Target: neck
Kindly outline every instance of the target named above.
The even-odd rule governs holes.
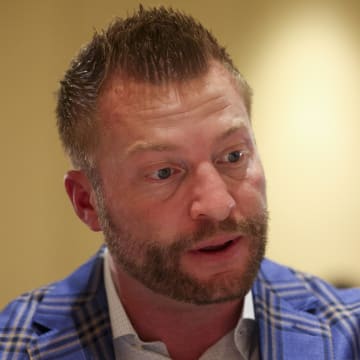
[[[155,293],[147,288],[123,271],[112,264],[112,277],[119,297],[131,322],[139,337],[144,341],[161,341],[166,344],[169,353],[172,359],[198,359],[202,353],[235,327],[242,309],[243,299],[222,303],[206,305],[197,305],[180,302]]]

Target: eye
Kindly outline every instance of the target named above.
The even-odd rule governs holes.
[[[173,168],[167,167],[163,167],[165,168],[158,169],[151,173],[148,177],[154,180],[165,180],[169,178],[176,173],[177,170]]]
[[[225,156],[228,162],[233,163],[238,162],[243,155],[241,151],[234,151],[229,153]]]
[[[246,154],[245,151],[240,150],[236,150],[225,154],[219,159],[218,163],[223,164],[228,164],[226,163],[234,164],[238,163],[242,161]]]

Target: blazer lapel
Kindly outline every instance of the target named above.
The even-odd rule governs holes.
[[[77,270],[69,277],[53,286],[40,301],[34,317],[32,327],[34,332],[38,334],[29,344],[27,349],[31,359],[42,360],[62,359],[66,360],[99,359],[114,359],[112,336],[105,289],[103,279],[103,251],[100,251],[94,258]]]
[[[94,329],[87,328],[83,334],[79,333],[79,329],[75,328],[66,328],[59,330],[53,330],[39,336],[32,341],[28,347],[28,352],[31,359],[38,360],[51,360],[55,359],[60,360],[74,360],[97,359],[114,360],[113,346],[110,328],[105,326]]]
[[[253,286],[253,292],[256,316],[259,326],[260,347],[261,359],[268,360],[282,359],[301,360],[325,360],[333,359],[333,355],[330,329],[328,325],[321,322],[316,315],[319,305],[317,300],[293,274],[285,268],[279,267],[265,260],[262,265],[259,275]]]

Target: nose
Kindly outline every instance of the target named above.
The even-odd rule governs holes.
[[[193,199],[190,208],[190,215],[193,220],[208,219],[219,221],[225,220],[230,214],[232,210],[236,205],[235,201],[229,192],[226,184],[214,166],[209,163],[202,163],[196,170],[194,181]]]

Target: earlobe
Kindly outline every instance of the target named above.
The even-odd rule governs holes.
[[[86,175],[80,170],[72,170],[67,172],[64,178],[64,183],[66,191],[69,197],[74,209],[76,214],[91,230],[96,231],[100,231],[101,227],[99,223],[97,211],[95,201],[94,191],[90,182]]]

